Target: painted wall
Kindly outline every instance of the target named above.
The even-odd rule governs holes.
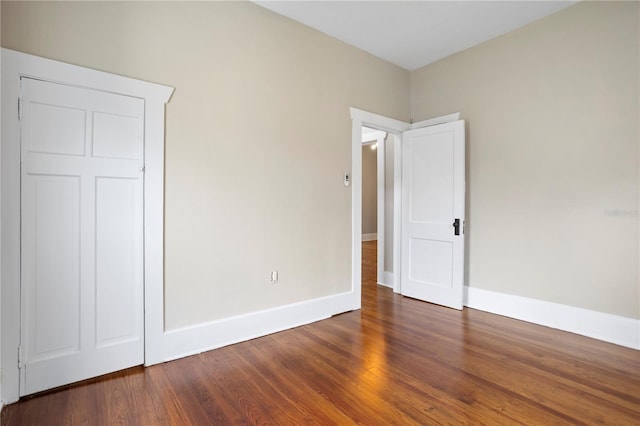
[[[166,111],[166,222],[165,307],[168,330],[346,291],[351,287],[351,189],[342,185],[343,172],[350,170],[351,125],[349,106],[409,121],[409,72],[309,28],[247,2],[2,2],[2,47],[176,87]],[[279,270],[279,285],[269,285],[270,271]]]
[[[1,2],[2,47],[177,87],[167,108],[166,167],[166,326],[171,329],[344,291],[350,284],[350,190],[342,186],[342,173],[350,169],[350,106],[400,119],[417,121],[459,110],[467,121],[468,177],[468,285],[639,319],[639,115],[638,2],[585,2],[411,73],[411,90],[408,72],[251,3],[196,2]],[[267,286],[272,269],[280,270],[279,286]],[[321,122],[324,132],[309,132]]]
[[[639,50],[639,2],[582,2],[563,11],[411,73],[412,120],[417,121],[458,110],[467,122],[468,230],[468,285],[479,288],[538,299],[634,318],[640,318],[639,235]]]
[[[362,146],[362,234],[377,234],[377,150],[370,149],[373,144],[370,143]]]
[[[394,135],[388,134],[385,140],[385,216],[385,244],[384,271],[393,272],[393,246],[394,236],[393,231],[394,217],[393,213],[394,201],[394,154]],[[385,283],[391,286],[392,283]]]

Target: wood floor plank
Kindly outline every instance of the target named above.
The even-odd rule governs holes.
[[[279,333],[148,368],[138,367],[40,394],[3,408],[0,425],[351,425],[434,424],[449,425],[640,425],[640,351],[471,309],[458,311],[406,298],[376,284],[376,241],[363,243],[362,309]]]
[[[256,368],[254,372],[260,377],[263,385],[276,395],[279,400],[286,402],[288,406],[302,417],[305,423],[334,424],[345,424],[349,422],[349,418],[337,409],[325,398],[308,385],[294,369],[288,367],[296,356],[304,356],[303,354],[279,353],[278,349],[284,342],[278,341],[276,347],[272,350],[254,345],[244,345],[245,360]],[[261,362],[264,357],[265,349],[269,350],[270,364]],[[277,368],[272,368],[270,362],[277,363]],[[298,383],[296,387],[291,387],[290,383]]]

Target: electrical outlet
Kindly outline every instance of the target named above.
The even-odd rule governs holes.
[[[278,283],[278,270],[275,270],[271,272],[271,283],[274,284]]]

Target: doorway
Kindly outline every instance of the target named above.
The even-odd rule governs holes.
[[[393,134],[367,127],[362,127],[362,242],[375,241],[376,245],[377,259],[376,280],[377,284],[393,288],[393,204],[394,198],[393,189],[394,175],[393,152],[395,139]]]
[[[355,310],[361,306],[362,226],[362,156],[363,127],[390,133],[394,137],[393,164],[393,272],[393,291],[407,296],[462,309],[464,265],[464,144],[464,121],[459,120],[459,112],[411,124],[357,109],[351,107],[352,131],[352,283],[351,302]],[[439,234],[430,240],[428,236],[413,233],[413,228],[419,223],[429,229],[438,229]],[[405,294],[404,287],[405,281],[408,285],[407,290],[414,284],[430,289],[417,295]],[[446,284],[447,298],[432,297],[433,289]],[[442,211],[441,215],[421,214],[431,209]],[[412,261],[408,262],[402,257],[406,252]],[[450,275],[445,274],[450,268]]]
[[[362,128],[365,127],[379,131],[385,132],[394,140],[393,147],[393,212],[400,211],[400,180],[398,174],[400,170],[400,139],[398,135],[402,132],[411,128],[410,124],[354,108],[350,109],[352,124],[352,190],[351,194],[352,204],[352,285],[350,296],[352,310],[361,308],[362,254],[362,144],[363,138]],[[398,215],[394,214],[392,224],[387,224],[393,228],[392,255],[392,271],[399,271],[399,248],[400,244],[399,237],[400,224]],[[398,274],[396,272],[391,281],[394,292],[399,292]]]

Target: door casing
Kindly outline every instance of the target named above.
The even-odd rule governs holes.
[[[164,128],[164,109],[173,92],[173,88],[72,65],[2,48],[1,55],[2,69],[1,82],[2,122],[0,152],[0,193],[1,205],[0,225],[2,232],[0,255],[1,266],[0,274],[2,403],[11,403],[19,400],[19,371],[18,367],[20,339],[20,128],[18,118],[20,77],[26,77],[141,98],[145,103],[144,123],[145,171],[144,198],[144,263],[145,287],[144,294],[145,316],[145,366],[163,361],[162,341],[164,333],[163,284]]]

